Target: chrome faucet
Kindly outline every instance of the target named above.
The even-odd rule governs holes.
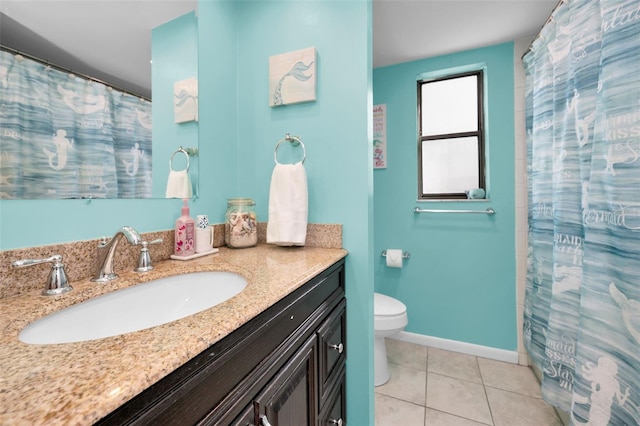
[[[118,276],[114,271],[114,254],[120,240],[124,236],[130,244],[135,245],[141,244],[142,239],[138,232],[133,228],[129,226],[122,226],[110,240],[103,238],[98,245],[97,250],[97,266],[95,275],[90,281],[102,283],[108,282],[117,278]]]

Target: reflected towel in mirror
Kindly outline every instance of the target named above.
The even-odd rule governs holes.
[[[176,171],[170,170],[167,182],[166,193],[166,198],[176,198],[187,199],[191,198],[193,194],[192,189],[192,185],[187,170]]]

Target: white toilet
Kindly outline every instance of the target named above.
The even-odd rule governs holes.
[[[391,337],[404,329],[408,323],[406,310],[406,306],[398,300],[383,294],[374,293],[374,361],[375,366],[374,373],[374,383],[376,387],[385,384],[389,379],[389,373],[386,350],[385,337]]]

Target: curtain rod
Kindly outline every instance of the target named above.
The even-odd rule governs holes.
[[[145,100],[151,102],[151,99],[145,96],[137,94],[104,81],[77,71],[54,64],[48,61],[23,52],[4,45],[0,44],[0,49],[16,55],[20,55],[24,57],[35,61],[55,69],[59,71],[79,76],[87,80],[102,84],[106,86],[119,91]]]
[[[538,32],[538,33],[535,37],[530,44],[528,48],[521,57],[522,60],[532,49],[533,45],[533,44],[540,36],[540,34],[544,27],[551,22],[556,11],[566,0],[559,0],[559,1],[553,9],[545,22]]]

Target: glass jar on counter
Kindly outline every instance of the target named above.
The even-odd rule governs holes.
[[[225,242],[228,247],[237,248],[242,248],[255,246],[258,240],[257,231],[257,216],[255,210],[255,203],[253,199],[247,198],[233,198],[227,200],[227,209],[225,217]]]

